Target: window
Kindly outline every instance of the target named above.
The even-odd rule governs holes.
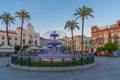
[[[28,43],[31,44],[31,40],[30,39]]]
[[[37,36],[34,37],[37,38]]]
[[[5,38],[3,35],[2,37],[3,41]]]
[[[23,43],[25,44],[25,39],[23,39]]]
[[[100,34],[99,37],[102,37]]]
[[[89,41],[89,44],[91,44],[91,41]]]
[[[16,36],[15,39],[16,40],[17,40]]]
[[[11,46],[11,42],[9,42],[10,47]]]
[[[37,44],[37,41],[35,41],[35,44]]]
[[[9,37],[9,40],[11,40],[11,37]]]
[[[2,42],[2,45],[4,45],[4,42]]]
[[[30,35],[29,36],[32,40],[33,37]]]
[[[86,45],[85,49],[88,49]]]

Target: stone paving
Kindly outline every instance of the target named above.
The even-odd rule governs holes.
[[[7,67],[3,67],[8,63],[9,63],[10,58],[0,58],[0,80],[120,80],[120,58],[103,57],[102,57],[96,57],[95,59],[97,64],[96,65],[96,66],[89,68],[81,70],[72,71],[58,72],[38,72],[26,71],[15,69],[14,69]]]

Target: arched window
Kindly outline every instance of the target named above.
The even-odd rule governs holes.
[[[2,41],[2,45],[4,45],[4,41]]]

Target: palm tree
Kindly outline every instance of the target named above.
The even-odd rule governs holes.
[[[17,16],[20,20],[21,18],[21,32],[20,43],[20,47],[22,47],[22,33],[24,21],[27,20],[31,19],[28,11],[27,13],[25,10],[22,10],[18,11],[14,14],[16,14],[16,18]]]
[[[1,19],[3,25],[3,22],[6,26],[6,32],[7,40],[6,38],[7,42],[6,40],[8,46],[9,44],[9,37],[8,30],[8,26],[10,26],[10,24],[15,24],[15,20],[13,16],[11,16],[11,14],[7,12],[2,12],[4,13],[0,15],[0,21]]]
[[[76,20],[79,18],[83,19],[82,20],[82,51],[84,51],[83,46],[84,48],[83,42],[84,28],[84,21],[86,17],[88,20],[88,16],[92,17],[93,18],[95,17],[92,15],[93,11],[92,8],[89,8],[84,5],[82,8],[75,9],[77,10],[75,11],[74,15],[77,16]]]
[[[74,53],[74,43],[73,32],[76,27],[79,31],[79,27],[77,22],[73,20],[69,21],[71,20],[68,20],[65,25],[64,29],[65,29],[69,28],[67,29],[71,31],[72,43],[72,50]]]

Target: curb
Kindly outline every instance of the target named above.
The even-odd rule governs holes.
[[[91,67],[96,65],[95,61],[94,63],[86,65],[80,66],[75,66],[61,67],[35,67],[21,66],[13,64],[10,63],[10,67],[13,68],[19,69],[22,70],[35,71],[68,71],[75,70],[79,70]]]

